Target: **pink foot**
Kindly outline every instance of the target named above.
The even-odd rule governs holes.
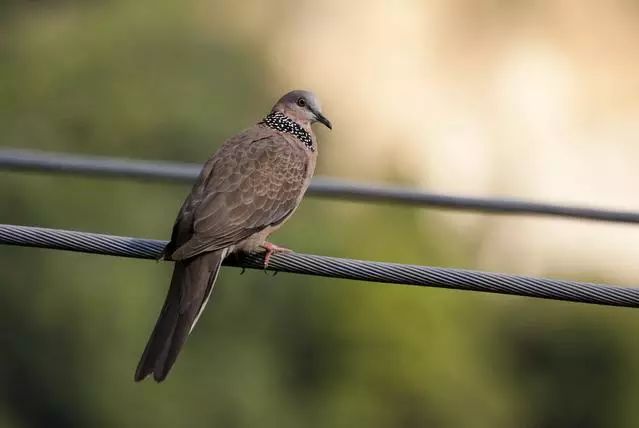
[[[259,246],[266,250],[264,257],[264,268],[266,269],[268,266],[272,255],[279,252],[292,252],[292,250],[284,247],[280,247],[276,245],[269,242],[265,242]]]

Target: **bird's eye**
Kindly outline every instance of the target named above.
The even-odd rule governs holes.
[[[299,98],[297,101],[297,105],[300,107],[305,107],[306,105],[306,100],[303,98]]]

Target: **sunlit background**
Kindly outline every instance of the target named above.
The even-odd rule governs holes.
[[[1,146],[136,158],[203,162],[225,138],[261,119],[280,95],[296,87],[317,92],[335,130],[317,129],[321,143],[317,175],[400,184],[446,193],[518,197],[553,202],[639,210],[639,4],[634,1],[324,1],[68,0],[34,1],[0,1],[0,124]],[[372,284],[251,271],[240,277],[238,269],[224,269],[208,308],[165,384],[133,383],[133,372],[164,298],[172,266],[163,263],[0,246],[0,427],[60,426],[381,427],[635,427],[639,425],[639,312],[540,300]],[[296,215],[272,240],[299,251],[347,257],[489,270],[639,286],[639,230],[635,227],[551,219],[491,216],[306,198]],[[0,172],[0,222],[165,239],[189,186]]]

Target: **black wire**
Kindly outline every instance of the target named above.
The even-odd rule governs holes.
[[[639,289],[569,281],[554,280],[476,271],[358,260],[294,253],[279,253],[272,256],[268,269],[283,272],[393,284],[401,284],[486,292],[613,306],[639,307]],[[12,225],[0,225],[0,244],[46,248],[106,255],[150,259],[156,259],[165,245],[165,241],[105,235],[100,234]],[[236,258],[229,256],[224,265],[246,268],[263,269],[263,258],[259,253]]]
[[[313,180],[308,192],[312,196],[360,201],[395,203],[407,205],[501,214],[550,216],[609,222],[628,223],[635,224],[639,223],[639,212],[612,210],[534,202],[511,198],[482,198],[440,194],[393,186],[364,184],[320,177]],[[42,171],[73,174],[79,173],[93,176],[186,182],[191,184],[199,173],[201,166],[195,164],[125,160],[115,158],[83,156],[16,150],[0,150],[0,168],[27,171]]]

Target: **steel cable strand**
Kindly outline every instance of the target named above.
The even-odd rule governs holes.
[[[524,296],[548,299],[616,306],[639,307],[639,289],[569,281],[546,279],[477,271],[382,262],[365,261],[297,253],[279,253],[272,257],[269,269],[283,272],[384,283],[423,286]],[[10,225],[0,225],[0,244],[47,248],[116,256],[150,259],[156,259],[165,245],[165,241],[145,239],[34,227]],[[246,268],[263,269],[263,256],[259,254],[246,254],[237,258],[231,257],[225,261],[224,265]]]
[[[410,265],[400,265],[388,263],[355,261],[323,257],[319,262],[315,256],[294,253],[286,256],[286,263],[280,263],[281,256],[272,257],[271,267],[277,270],[298,273],[368,281],[411,285],[432,286],[444,288],[505,294],[588,303],[635,307],[639,305],[639,290],[635,289],[566,281],[529,278],[520,276],[454,269],[449,269]],[[262,258],[258,255],[247,256],[258,269]]]

